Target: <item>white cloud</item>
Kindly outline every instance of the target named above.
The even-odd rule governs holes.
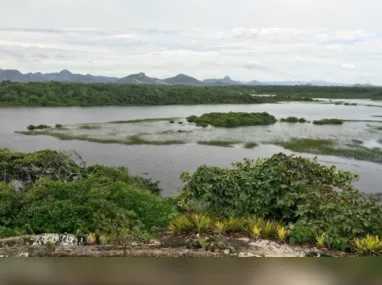
[[[142,71],[153,77],[168,77],[182,72],[201,79],[229,75],[236,80],[328,80],[337,82],[356,83],[360,80],[382,85],[382,79],[377,75],[381,73],[380,63],[382,59],[382,31],[371,30],[299,29],[264,28],[254,29],[162,29],[158,28],[142,29],[71,29],[0,29],[0,69],[18,69],[23,72],[49,72],[58,71],[65,68],[78,73],[89,73],[103,75],[123,76]],[[344,69],[357,70],[357,72],[344,72]]]
[[[357,69],[357,67],[353,64],[342,64],[341,68],[342,67],[344,69]]]

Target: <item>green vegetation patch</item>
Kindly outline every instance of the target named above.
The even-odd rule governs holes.
[[[348,145],[347,148],[338,146],[335,142],[331,140],[313,139],[299,139],[295,138],[288,141],[281,141],[271,142],[274,144],[279,145],[289,150],[296,152],[305,153],[309,153],[323,155],[329,155],[350,158],[358,160],[371,161],[371,162],[382,163],[382,151],[378,149],[371,149],[361,146],[358,142]]]
[[[216,140],[209,140],[207,141],[199,141],[196,143],[203,145],[215,146],[226,147],[231,147],[235,144],[237,144],[241,142],[239,141],[234,141]]]
[[[31,125],[27,126],[27,129],[31,131],[36,130],[41,130],[51,128],[50,126],[41,124],[36,126],[35,125]]]
[[[139,123],[152,122],[156,122],[165,121],[174,122],[174,119],[178,119],[176,118],[147,118],[145,119],[127,120],[115,121],[109,122],[107,123],[118,124],[128,124]]]
[[[318,125],[341,125],[343,124],[343,120],[339,119],[320,119],[322,120],[317,120],[313,121],[313,124]]]
[[[244,148],[248,149],[252,149],[258,146],[259,145],[255,142],[247,142],[246,144],[245,142]]]
[[[269,125],[273,124],[277,121],[275,117],[265,112],[263,113],[252,113],[236,112],[222,113],[215,112],[211,113],[206,113],[199,117],[197,116],[193,116],[187,117],[187,121],[191,123],[196,123],[197,126],[211,125],[215,127],[233,127],[248,126],[265,125]]]
[[[288,118],[283,118],[282,117],[281,122],[294,123],[305,123],[307,122],[306,119],[302,118],[292,117],[286,117]]]

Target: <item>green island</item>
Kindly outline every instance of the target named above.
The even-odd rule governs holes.
[[[48,233],[71,234],[85,239],[87,243],[101,245],[116,245],[123,250],[123,256],[134,255],[134,250],[129,243],[135,240],[149,241],[163,235],[167,230],[174,240],[193,235],[192,245],[201,250],[214,252],[220,250],[222,246],[217,240],[240,235],[255,240],[262,239],[273,240],[283,244],[314,246],[327,251],[362,256],[379,255],[382,251],[382,205],[370,195],[362,195],[352,184],[359,178],[356,174],[321,165],[315,160],[278,153],[267,159],[253,160],[245,159],[228,169],[202,165],[192,174],[184,172],[180,177],[185,184],[179,195],[166,198],[161,197],[158,183],[146,178],[131,175],[126,168],[97,165],[87,166],[79,155],[48,150],[29,153],[14,152],[1,148],[0,194],[1,198],[0,225],[0,238]],[[57,253],[54,244],[48,242],[42,256],[65,256],[65,252]]]
[[[304,86],[176,86],[113,84],[90,84],[53,82],[45,83],[34,82],[28,83],[20,83],[5,81],[0,83],[0,107],[18,106],[51,107],[76,106],[116,106],[139,105],[168,105],[191,104],[245,104],[276,103],[284,101],[314,101],[314,98],[341,98],[382,100],[382,88],[370,87],[326,87]],[[271,94],[276,96],[257,96],[263,94]]]
[[[214,112],[212,113],[206,113],[200,116],[190,116],[186,118],[189,123],[194,123],[198,126],[202,126],[211,125],[215,127],[225,127],[229,128],[232,127],[249,126],[266,125],[270,125],[276,123],[277,121],[275,117],[265,112],[263,113],[252,113],[236,112],[222,113]]]

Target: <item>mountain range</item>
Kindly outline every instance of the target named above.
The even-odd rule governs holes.
[[[6,70],[0,69],[0,81],[25,82],[48,82],[52,81],[63,82],[88,83],[105,83],[128,84],[164,85],[180,85],[203,86],[220,86],[243,85],[255,86],[262,85],[278,85],[282,86],[293,85],[330,86],[347,86],[370,87],[374,85],[368,84],[356,84],[352,85],[322,81],[258,81],[254,80],[248,82],[232,80],[229,76],[219,79],[206,79],[202,81],[184,74],[179,74],[173,77],[164,79],[160,79],[149,77],[143,72],[132,74],[122,78],[114,77],[100,76],[77,74],[71,72],[65,69],[57,73],[43,73],[39,72],[35,73],[28,73],[24,74],[17,70]]]

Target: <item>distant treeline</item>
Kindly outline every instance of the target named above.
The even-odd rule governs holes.
[[[292,101],[311,100],[311,98],[359,98],[382,99],[382,88],[334,87],[288,86],[230,86],[224,87],[166,86],[134,85],[99,84],[63,83],[54,82],[46,83],[17,83],[6,81],[0,83],[0,106],[92,106],[135,105],[168,105],[191,104],[243,104],[272,103],[285,100]],[[277,97],[257,97],[253,95],[273,94]]]

